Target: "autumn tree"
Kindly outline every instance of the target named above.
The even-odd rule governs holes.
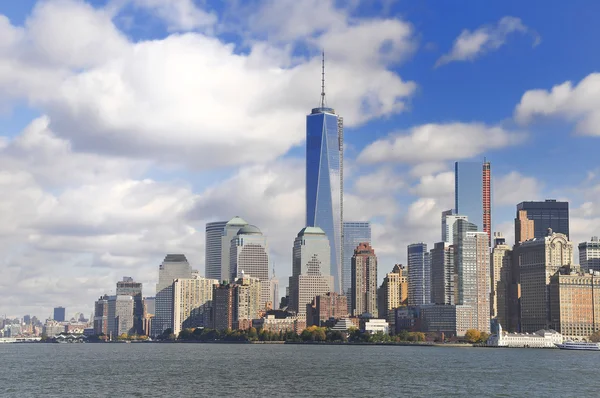
[[[481,333],[478,330],[474,329],[468,329],[465,334],[465,339],[470,343],[475,343],[479,341],[481,337]]]

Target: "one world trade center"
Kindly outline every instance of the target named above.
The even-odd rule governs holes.
[[[343,119],[335,113],[335,109],[327,107],[325,100],[324,77],[324,57],[323,55],[322,74],[322,85],[320,107],[312,109],[311,114],[307,116],[306,135],[306,226],[318,226],[325,232],[329,239],[331,254],[331,270],[335,285],[335,291],[341,292],[343,215]]]

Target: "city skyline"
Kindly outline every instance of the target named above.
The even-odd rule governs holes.
[[[1,73],[0,152],[3,190],[0,246],[3,250],[0,287],[4,295],[0,315],[51,317],[54,306],[64,306],[71,313],[90,313],[97,297],[115,294],[115,282],[128,275],[144,285],[144,295],[151,295],[157,280],[156,267],[167,253],[184,253],[194,269],[204,273],[205,223],[241,216],[269,237],[269,254],[284,293],[291,267],[290,244],[305,222],[305,159],[306,113],[320,103],[321,51],[326,51],[327,101],[344,120],[344,220],[371,221],[372,241],[380,263],[378,284],[395,263],[406,264],[406,245],[422,241],[431,246],[439,240],[441,211],[453,208],[453,162],[490,160],[492,167],[492,231],[503,232],[508,244],[513,243],[515,205],[525,201],[568,200],[571,221],[569,235],[575,246],[600,234],[597,167],[593,150],[597,145],[594,126],[597,81],[595,56],[583,50],[597,32],[594,24],[568,22],[574,6],[566,5],[563,11],[537,9],[511,1],[482,10],[466,9],[451,21],[446,21],[450,6],[426,1],[420,11],[398,2],[388,6],[363,2],[355,8],[324,1],[315,10],[298,0],[289,11],[258,1],[250,14],[210,4],[187,15],[163,13],[157,5],[110,9],[103,0],[39,2],[31,1],[2,3],[0,61],[12,66]],[[457,39],[464,36],[496,38],[467,53],[462,52]],[[254,13],[264,13],[264,25],[258,23]],[[583,102],[581,93],[594,93]],[[324,19],[311,18],[313,10]],[[554,92],[565,93],[559,102]]]

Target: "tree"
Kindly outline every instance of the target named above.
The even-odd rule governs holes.
[[[600,342],[600,331],[596,331],[590,335],[589,338],[590,341],[593,342],[597,343]]]
[[[465,339],[470,343],[475,343],[479,341],[481,337],[481,333],[478,330],[474,329],[468,329],[465,334]]]
[[[248,340],[252,341],[256,341],[258,337],[257,329],[253,327],[252,327],[248,330],[247,337],[248,335]]]
[[[481,331],[479,341],[477,342],[484,344],[482,343],[486,343],[490,335],[490,334],[486,332],[482,332]]]

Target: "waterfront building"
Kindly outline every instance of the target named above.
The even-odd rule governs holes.
[[[400,264],[396,264],[390,273],[387,273],[378,292],[380,299],[378,300],[379,318],[386,319],[389,324],[391,329],[395,330],[395,314],[394,310],[400,306],[404,306],[408,304],[408,273],[405,267]]]
[[[598,237],[594,236],[587,242],[583,242],[578,245],[579,253],[579,262],[581,270],[585,272],[589,272],[591,270],[600,271],[600,241]]]
[[[213,286],[213,311],[212,315],[213,321],[213,328],[217,330],[233,329],[234,314],[236,305],[235,304],[235,291],[233,283],[226,282],[226,283]]]
[[[456,305],[467,305],[473,308],[475,323],[474,327],[481,331],[490,332],[490,267],[489,236],[484,232],[478,232],[475,224],[464,220],[458,220],[454,226],[455,265],[456,273]]]
[[[570,267],[561,267],[550,279],[549,291],[550,301],[550,326],[562,334],[568,340],[587,340],[589,336],[600,329],[600,272],[594,270],[591,274],[574,270]]]
[[[500,324],[506,328],[508,324],[508,295],[511,277],[512,259],[512,250],[506,243],[505,239],[500,232],[494,232],[494,246],[491,257],[491,270],[490,316]]]
[[[237,279],[234,288],[234,301],[235,305],[234,312],[234,329],[249,329],[252,325],[252,320],[260,318],[262,312],[264,314],[264,309],[261,304],[263,290],[261,287],[261,282],[259,278],[250,277],[242,273],[241,277]]]
[[[489,240],[491,240],[491,166],[490,162],[478,163],[480,162],[455,162],[455,210],[457,214],[466,215],[469,221],[477,226],[478,230],[482,231],[488,234]]]
[[[108,316],[107,323],[108,335],[111,336],[111,339],[115,339],[123,334],[128,335],[134,333],[134,300],[133,296],[123,295],[108,296]]]
[[[378,314],[377,305],[377,258],[374,250],[369,243],[363,242],[356,247],[352,259],[352,288],[351,292],[352,308],[352,315],[357,316],[367,313],[374,315]]]
[[[431,270],[429,253],[427,250],[427,244],[423,243],[416,243],[408,246],[407,250],[408,254],[408,305],[420,305],[430,303],[431,297]]]
[[[515,235],[515,244],[517,245],[523,242],[534,238],[534,220],[527,218],[527,210],[522,209],[517,211],[517,215],[514,221]]]
[[[42,331],[43,335],[51,338],[65,331],[65,328],[63,324],[55,320],[47,320],[43,326]]]
[[[388,322],[384,319],[368,318],[370,319],[365,319],[362,323],[361,328],[364,332],[372,334],[376,333],[380,333],[389,334],[389,326]]]
[[[546,236],[546,232],[549,228],[557,233],[563,234],[569,239],[569,202],[560,202],[553,199],[547,199],[544,201],[532,201],[522,202],[517,205],[517,218],[520,210],[524,210],[528,219],[533,221],[534,233],[533,238],[542,239]]]
[[[351,295],[352,277],[352,257],[357,246],[362,242],[371,243],[371,225],[369,221],[344,221],[343,226],[343,254],[342,277],[342,294],[343,292],[349,299]],[[348,300],[349,307],[351,304],[351,300]],[[349,312],[351,312],[351,308],[349,308]]]
[[[464,305],[437,305],[434,304],[430,305],[419,306],[415,312],[419,320],[417,323],[419,331],[426,333],[443,333],[449,337],[460,337],[464,336],[467,330],[472,328],[476,325],[475,314],[472,306]]]
[[[116,291],[116,295],[128,295],[133,297],[134,303],[134,333],[139,334],[143,334],[143,318],[144,312],[142,290],[142,283],[136,282],[130,277],[123,277],[122,281],[117,281]]]
[[[328,292],[330,293],[316,296],[311,303],[307,305],[306,326],[317,325],[315,326],[320,326],[326,321],[333,319],[339,319],[348,316],[348,310],[347,297],[334,292]]]
[[[221,265],[222,261],[221,257],[222,251],[222,239],[227,221],[218,221],[207,223],[205,229],[205,276],[209,279],[216,279],[222,282],[221,275]]]
[[[195,275],[191,278],[179,278],[174,280],[173,285],[173,332],[177,337],[182,330],[187,328],[204,327],[210,327],[213,291],[213,287],[219,283],[217,279],[210,279]]]
[[[104,295],[99,298],[95,303],[95,308],[93,322],[94,333],[97,335],[103,334],[104,335],[108,335],[108,295]]]
[[[433,244],[434,248],[430,250],[431,276],[431,303],[436,304],[443,304],[450,305],[455,304],[454,298],[455,298],[454,286],[455,272],[454,246],[444,241]]]
[[[565,234],[552,232],[551,228],[544,238],[536,238],[523,242],[514,248],[513,252],[514,262],[518,267],[521,297],[520,302],[520,322],[521,332],[532,333],[541,329],[549,328],[550,314],[549,290],[550,278],[563,266],[571,266],[573,256],[573,245]]]
[[[306,225],[310,227],[319,227],[325,232],[330,244],[330,257],[329,262],[334,282],[334,290],[340,293],[341,287],[342,264],[343,196],[343,119],[335,113],[335,109],[327,107],[325,101],[324,80],[323,78],[320,107],[312,109],[306,120]]]
[[[232,278],[231,268],[231,242],[236,237],[239,230],[249,224],[240,217],[236,216],[228,221],[224,226],[221,238],[221,275],[219,279],[221,281],[235,281],[237,274]]]
[[[492,335],[487,339],[487,346],[498,347],[527,348],[556,348],[556,344],[563,344],[563,334],[551,329],[547,330],[543,329],[535,332],[531,334],[527,333],[504,333],[500,325],[499,327],[498,333]]]
[[[230,270],[231,274],[229,280],[233,281],[237,279],[243,271],[245,276],[257,278],[261,281],[261,294],[260,303],[261,309],[265,309],[267,302],[271,302],[271,292],[269,280],[269,257],[268,252],[267,239],[257,227],[253,225],[247,225],[240,228],[236,236],[230,241]]]
[[[252,327],[274,333],[285,333],[290,331],[298,333],[298,319],[296,315],[290,314],[284,311],[274,311],[274,313],[267,313],[264,317],[252,320]]]
[[[168,254],[160,265],[158,282],[156,286],[155,307],[154,317],[152,321],[152,336],[157,336],[161,334],[168,328],[172,328],[173,320],[173,280],[180,278],[192,278],[192,269],[184,254]]]
[[[56,307],[55,306],[54,311],[53,319],[58,322],[64,322],[66,317],[65,314],[65,308],[63,307]]]
[[[442,234],[441,236],[442,242],[445,242],[452,246],[453,243],[453,227],[455,222],[460,219],[467,220],[469,219],[466,215],[462,215],[456,214],[454,209],[450,209],[442,212],[441,222],[442,230]]]
[[[288,308],[292,311],[296,312],[301,317],[305,319],[306,313],[306,307],[316,296],[325,294],[334,290],[334,283],[333,278],[330,273],[330,264],[331,252],[328,237],[322,229],[317,227],[305,227],[300,231],[295,239],[293,248],[292,269],[292,275],[289,281],[289,303]]]

